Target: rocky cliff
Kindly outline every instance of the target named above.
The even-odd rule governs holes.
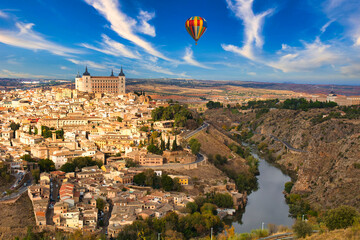
[[[249,140],[256,143],[268,158],[293,174],[295,182],[292,193],[308,194],[308,199],[312,204],[321,207],[333,207],[344,204],[353,206],[360,210],[360,195],[358,190],[360,186],[360,119],[332,118],[326,116],[335,112],[342,113],[336,109],[312,109],[308,111],[277,109],[273,109],[266,113],[258,114],[254,111],[241,113],[223,109],[208,111],[206,115],[208,121],[232,135],[240,134],[251,129],[255,134]]]

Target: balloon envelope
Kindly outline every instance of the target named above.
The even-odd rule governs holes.
[[[197,42],[207,29],[207,23],[205,19],[204,18],[197,16],[193,16],[195,17],[191,17],[186,21],[185,25],[186,29],[193,39]]]

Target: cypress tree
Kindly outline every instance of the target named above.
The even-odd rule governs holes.
[[[178,147],[176,142],[177,138],[176,140],[176,136],[175,134],[175,139],[174,139],[172,147],[172,151],[176,151]]]
[[[169,150],[170,150],[170,137],[169,135],[168,140],[166,145],[166,149]]]

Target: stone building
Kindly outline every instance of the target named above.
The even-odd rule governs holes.
[[[94,94],[101,93],[111,93],[123,95],[125,94],[125,75],[122,68],[118,76],[114,76],[113,71],[110,76],[91,76],[86,66],[86,69],[82,76],[78,74],[75,79],[76,85],[76,89],[81,92],[96,93]]]

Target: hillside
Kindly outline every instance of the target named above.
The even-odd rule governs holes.
[[[291,173],[295,181],[292,193],[306,194],[308,200],[315,206],[328,208],[344,204],[350,205],[360,209],[360,196],[358,192],[360,185],[360,119],[351,120],[342,118],[323,118],[331,112],[340,112],[336,109],[311,109],[307,111],[280,109],[273,109],[266,113],[257,114],[252,110],[246,113],[236,112],[225,109],[207,110],[206,117],[208,122],[230,135],[236,136],[234,131],[246,133],[251,129],[255,131],[250,140],[256,143],[267,158]],[[284,142],[294,149],[286,148]]]
[[[35,222],[32,205],[30,200],[27,194],[23,194],[15,203],[11,204],[0,204],[1,211],[0,212],[0,239],[12,239],[18,236],[23,236],[26,234],[28,226],[35,226]]]

